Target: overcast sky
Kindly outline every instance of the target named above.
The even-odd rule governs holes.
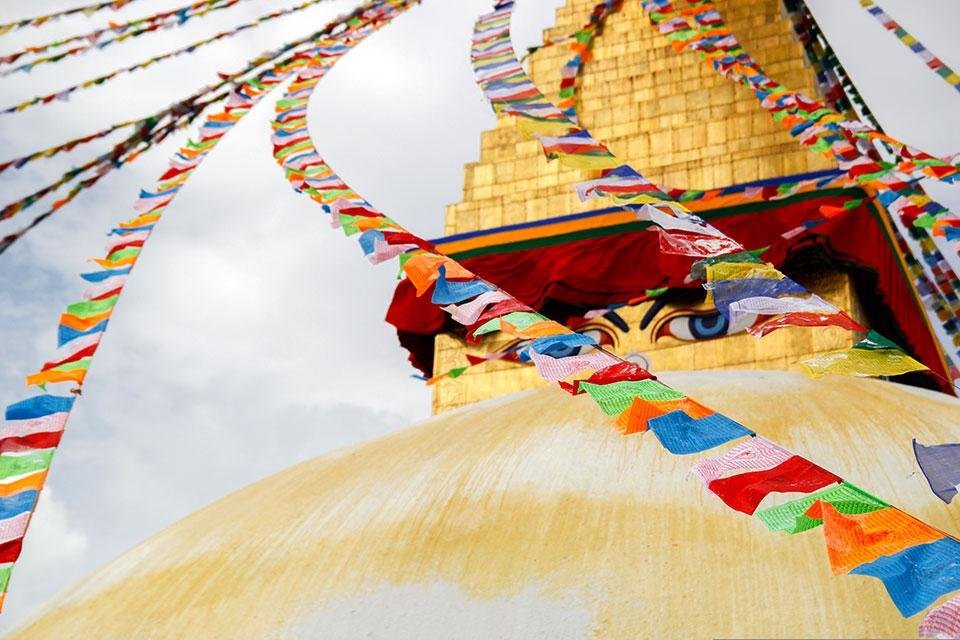
[[[268,134],[273,102],[269,97],[225,138],[170,206],[129,281],[75,410],[14,574],[0,629],[17,622],[58,591],[141,540],[230,491],[323,452],[382,434],[429,415],[429,392],[411,373],[392,329],[382,319],[394,285],[392,266],[369,267],[358,247],[327,227],[317,206],[290,189],[272,158]],[[344,58],[320,85],[310,108],[311,128],[321,153],[358,192],[416,232],[432,237],[440,234],[444,205],[459,201],[464,163],[478,159],[479,133],[495,122],[472,78],[467,52],[473,19],[491,6],[489,0],[426,0]],[[101,255],[107,229],[128,216],[140,186],[151,188],[183,134],[107,178],[0,257],[0,404],[24,397],[23,379],[54,352],[57,317],[85,288],[76,274],[91,269],[85,258]],[[210,82],[216,71],[234,71],[259,52],[301,36],[353,6],[355,0],[335,0],[94,89],[76,93],[71,101],[0,117],[0,162],[115,123],[150,113]],[[933,153],[960,151],[960,95],[865,13],[856,0],[809,0],[854,80],[888,132]],[[185,25],[0,80],[0,106],[6,106],[200,39],[291,2],[245,0],[236,7]],[[960,70],[960,6],[953,0],[887,0],[883,6],[947,63]],[[185,4],[186,0],[141,0],[122,10],[63,20],[42,29],[25,29],[0,37],[0,53]],[[0,206],[35,189],[86,158],[92,147],[0,175]],[[537,42],[562,0],[520,0],[516,12],[515,41],[518,50]],[[0,3],[0,23],[75,5],[82,1],[36,0]],[[43,210],[39,207],[0,226],[2,236]],[[937,194],[960,210],[960,196],[955,188]]]

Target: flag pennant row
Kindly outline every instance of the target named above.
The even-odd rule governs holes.
[[[905,30],[898,22],[893,19],[879,6],[871,0],[860,0],[860,5],[870,14],[886,29],[892,33],[906,46],[920,58],[921,58],[927,67],[932,70],[946,82],[960,93],[960,75],[949,67],[939,58],[931,52],[914,36]]]
[[[849,120],[817,101],[784,87],[767,75],[743,48],[722,19],[714,4],[705,0],[641,0],[654,26],[679,51],[688,50],[696,52],[720,74],[750,89],[763,107],[803,146],[836,161],[851,183],[866,187],[888,209],[919,246],[900,243],[914,257],[910,268],[918,290],[930,290],[930,282],[949,281],[949,295],[942,293],[942,287],[934,288],[926,298],[927,312],[932,321],[940,323],[950,339],[940,338],[941,350],[953,375],[960,375],[954,363],[960,352],[951,341],[958,335],[956,319],[960,316],[960,302],[955,294],[960,288],[956,272],[960,267],[960,243],[951,246],[951,252],[945,257],[930,236],[932,229],[947,227],[941,222],[957,219],[946,208],[929,197],[917,183],[926,177],[952,184],[960,179],[956,158],[939,158],[910,146],[859,121]],[[884,147],[899,159],[894,162],[883,161],[874,150],[875,144]],[[900,228],[895,226],[896,234],[902,235]]]
[[[198,49],[257,27],[267,22],[300,12],[325,0],[308,0],[299,4],[262,15],[250,22],[239,25],[229,30],[221,32],[207,38],[134,64],[62,89],[53,93],[32,98],[21,103],[0,110],[0,113],[14,113],[39,105],[49,104],[55,100],[68,100],[73,93],[99,86],[121,75],[132,73],[149,67],[157,63],[179,56],[193,53]]]
[[[864,328],[846,313],[787,278],[770,264],[765,267],[770,277],[784,282],[774,286],[740,286],[736,281],[745,277],[752,267],[737,271],[723,268],[729,256],[746,256],[753,262],[761,262],[737,242],[689,211],[670,194],[648,181],[641,173],[617,160],[611,152],[564,112],[552,106],[526,75],[513,52],[508,28],[509,13],[500,10],[483,17],[475,29],[472,56],[477,81],[496,111],[515,116],[522,131],[535,131],[541,122],[532,122],[528,106],[535,106],[538,114],[550,114],[552,134],[532,133],[540,142],[546,157],[575,168],[604,171],[603,176],[580,183],[575,187],[581,200],[606,196],[622,206],[634,206],[637,218],[655,223],[662,253],[698,257],[711,262],[715,268],[706,272],[705,288],[719,288],[722,295],[721,311],[731,323],[738,326],[744,318],[764,317],[760,324],[747,323],[750,332],[759,337],[783,327],[835,326],[849,331],[866,332]],[[862,358],[849,361],[848,367],[835,367],[831,372],[849,375],[870,375],[875,369],[868,366],[858,369],[856,364],[871,364]],[[600,2],[591,14],[601,21],[621,6],[614,2]],[[894,344],[891,354],[916,363]],[[522,91],[503,93],[504,87],[519,87]],[[567,129],[563,136],[555,133],[565,121]],[[497,53],[492,59],[488,54],[491,50]]]
[[[92,259],[98,268],[80,276],[89,284],[81,300],[69,305],[60,317],[57,353],[36,372],[27,377],[28,384],[44,388],[48,385],[65,385],[69,395],[41,394],[8,405],[0,432],[0,608],[8,585],[13,565],[20,554],[25,533],[54,454],[94,356],[131,271],[158,221],[183,184],[229,131],[264,97],[325,49],[321,37],[350,25],[365,24],[364,14],[382,5],[381,0],[375,0],[332,22],[311,38],[311,48],[290,55],[234,87],[221,111],[210,115],[200,128],[199,138],[186,144],[175,153],[154,189],[142,191],[134,206],[135,216],[119,224],[109,232],[104,257]]]
[[[851,572],[881,578],[898,609],[906,615],[931,604],[938,596],[955,589],[952,568],[960,559],[953,540],[907,515],[858,516],[893,508],[802,456],[759,437],[749,429],[674,390],[635,363],[620,360],[590,339],[544,317],[419,239],[347,186],[320,155],[307,135],[292,153],[274,137],[274,154],[292,187],[318,203],[336,228],[350,236],[379,230],[385,242],[394,233],[408,249],[397,254],[402,276],[409,278],[420,296],[427,296],[467,327],[468,334],[501,332],[509,337],[531,340],[523,349],[545,378],[555,380],[572,394],[586,394],[628,434],[649,429],[666,450],[680,455],[702,452],[733,442],[726,454],[714,459],[702,460],[693,468],[710,490],[735,510],[756,515],[772,529],[791,533],[823,526],[830,544],[844,552],[835,559]],[[313,57],[277,104],[273,129],[293,135],[307,126],[304,108],[319,80],[345,52],[331,49]],[[510,1],[499,1],[492,12],[478,19],[474,40],[498,52],[496,38],[509,33]],[[701,264],[701,270],[728,275],[735,273],[773,280],[784,279],[772,266],[749,259]],[[380,20],[340,34],[341,42],[352,46],[411,3],[394,0],[381,9]],[[845,550],[844,540],[860,541],[857,532],[883,526],[908,528],[895,531],[896,544],[873,546],[869,534],[863,550]],[[808,494],[785,505],[757,510],[772,493]],[[368,258],[375,250],[374,242],[359,242]],[[880,548],[896,554],[873,557]],[[308,182],[313,176],[322,176],[323,182]],[[851,514],[853,524],[839,519]],[[496,69],[511,69],[508,63]]]
[[[582,200],[605,196],[620,204],[638,205],[637,218],[656,223],[662,253],[710,259],[721,265],[728,256],[746,256],[757,263],[761,261],[746,251],[743,246],[697,216],[690,213],[667,192],[651,183],[632,167],[618,163],[606,148],[565,114],[568,132],[560,137],[535,133],[547,157],[559,159],[567,165],[583,169],[604,168],[591,163],[599,158],[616,166],[604,172],[604,176],[578,184],[575,189]],[[765,322],[750,326],[749,331],[759,337],[783,327],[835,326],[851,331],[866,332],[858,322],[832,304],[811,294],[768,264],[769,276],[785,281],[780,285],[766,288],[765,295],[749,295],[760,291],[735,283],[744,276],[739,271],[728,278],[715,277],[725,271],[718,266],[706,280],[705,288],[724,286],[722,305],[718,307],[731,323],[737,323],[744,317],[765,316]],[[494,15],[475,31],[473,57],[477,80],[496,110],[515,116],[522,131],[531,128],[524,105],[535,104],[542,114],[547,112],[551,105],[515,62],[508,32],[501,29],[505,19],[501,12]],[[495,83],[488,79],[490,68],[485,51],[497,51],[497,69],[509,69],[511,73],[498,75]],[[846,368],[836,367],[833,372],[851,375],[870,375],[873,367],[855,368],[864,359],[857,359]],[[603,2],[595,6],[593,15],[604,17],[620,6],[616,3]],[[505,85],[524,87],[522,92],[506,96],[499,91]],[[902,359],[916,362],[894,345],[892,355],[902,354]],[[553,120],[554,127],[563,121],[558,117]]]
[[[12,64],[25,56],[36,55],[64,47],[72,43],[79,43],[67,50],[49,56],[34,58],[24,63],[0,72],[1,77],[20,71],[28,72],[39,65],[57,62],[65,58],[85,53],[91,50],[101,50],[113,44],[118,43],[163,29],[167,29],[185,24],[193,18],[205,16],[212,12],[231,8],[243,0],[202,0],[197,2],[121,24],[111,23],[107,26],[84,34],[80,34],[38,45],[33,45],[12,53],[0,56],[0,64]],[[110,38],[102,38],[106,34],[115,34]]]
[[[0,35],[16,30],[28,27],[37,27],[57,21],[61,18],[80,14],[89,17],[105,9],[117,10],[138,0],[108,0],[103,2],[77,7],[19,20],[10,23],[0,24]]]
[[[804,0],[785,0],[783,6],[793,23],[794,34],[803,46],[808,60],[815,73],[820,93],[831,108],[842,113],[850,119],[861,119],[867,121],[875,130],[882,131],[880,125],[857,89],[824,35],[808,6]]]
[[[595,38],[602,34],[605,22],[608,16],[620,10],[623,5],[623,0],[606,0],[594,6],[591,12],[588,22],[571,37],[569,47],[573,55],[560,70],[561,82],[557,106],[568,119],[575,124],[578,123],[576,107],[576,83],[584,64],[590,60],[591,48]]]
[[[96,134],[27,155],[22,158],[0,165],[0,171],[13,166],[19,167],[29,162],[71,150],[79,144],[104,136],[131,124],[136,124],[134,132],[107,152],[67,172],[58,180],[27,196],[0,209],[0,220],[12,217],[40,202],[43,198],[70,184],[75,184],[65,196],[55,201],[48,210],[20,229],[0,239],[0,254],[40,223],[61,209],[84,190],[93,188],[102,177],[134,160],[142,153],[165,139],[174,132],[191,124],[205,109],[223,100],[233,109],[249,103],[249,97],[242,91],[234,93],[233,88],[250,83],[257,87],[259,69],[274,64],[283,57],[310,43],[324,31],[321,30],[250,59],[244,68],[236,72],[219,74],[220,80],[135,123],[120,123]],[[219,129],[225,129],[232,125],[225,114],[215,114],[205,123],[201,133],[212,135]],[[171,180],[178,175],[186,176],[196,162],[195,158],[178,159],[176,168],[171,170]],[[191,154],[200,153],[202,145],[190,141],[188,145]]]

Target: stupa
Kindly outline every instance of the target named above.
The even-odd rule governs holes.
[[[914,637],[918,620],[901,617],[876,579],[832,575],[820,535],[775,535],[754,519],[736,516],[689,475],[689,465],[643,435],[622,437],[588,399],[538,387],[530,366],[503,358],[435,384],[434,419],[396,434],[317,458],[228,496],[134,548],[56,598],[13,638],[537,638]],[[911,441],[956,441],[960,401],[941,393],[887,381],[834,378],[812,381],[792,369],[799,357],[851,345],[858,337],[839,330],[787,328],[757,342],[740,327],[718,326],[716,314],[691,288],[669,287],[666,297],[642,277],[606,292],[597,290],[596,251],[643,274],[643,228],[578,201],[570,188],[581,176],[543,159],[536,145],[504,120],[483,135],[481,159],[467,167],[463,201],[447,209],[446,234],[436,245],[533,306],[569,318],[629,293],[635,304],[579,325],[615,352],[650,363],[660,378],[785,446],[798,449],[945,531],[960,528],[960,513],[935,499],[912,458]],[[735,184],[760,190],[806,176],[828,176],[833,168],[798,146],[738,87],[714,76],[691,54],[676,55],[660,40],[634,1],[608,21],[583,72],[578,114],[596,136],[658,183],[706,190]],[[812,191],[769,202],[742,200],[700,212],[713,221],[752,230],[756,242],[768,238],[775,263],[866,325],[880,328],[921,357],[936,352],[924,311],[887,242],[889,232],[867,203],[795,250],[777,246],[777,237],[808,209],[861,196],[857,193]],[[778,0],[717,0],[718,7],[761,64],[790,85],[815,95],[819,86]],[[461,365],[472,346],[418,306],[401,284],[389,313],[415,365],[430,375]],[[531,75],[541,87],[558,87],[565,48],[547,45],[530,56]],[[569,0],[544,40],[560,39],[583,24],[594,0]],[[874,253],[861,256],[843,242],[845,224],[864,226]],[[905,381],[935,387],[925,378]]]

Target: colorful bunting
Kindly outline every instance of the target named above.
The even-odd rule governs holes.
[[[894,213],[917,240],[919,249],[902,242],[907,252],[916,251],[917,258],[911,267],[920,288],[938,280],[933,264],[951,281],[951,294],[960,287],[960,282],[925,230],[932,227],[938,219],[951,216],[947,210],[927,196],[915,183],[926,177],[948,182],[960,181],[960,172],[955,159],[938,158],[907,145],[860,122],[848,120],[820,103],[784,87],[765,74],[723,23],[714,5],[704,0],[686,0],[688,8],[678,12],[669,0],[641,0],[655,26],[670,24],[670,32],[667,36],[676,50],[691,49],[696,51],[721,74],[751,89],[761,104],[803,145],[836,160],[851,180],[875,191],[879,200]],[[928,303],[928,313],[934,321],[942,323],[947,334],[956,335],[955,319],[960,313],[960,306],[953,304],[936,288]],[[873,151],[874,145],[881,145],[900,158],[898,162],[881,162]],[[952,362],[960,352],[952,343],[940,336],[941,346],[945,358]],[[942,316],[943,309],[949,309],[950,317]]]
[[[477,80],[496,110],[514,115],[523,131],[537,130],[547,117],[554,132],[566,128],[562,135],[535,132],[548,159],[558,159],[566,165],[583,169],[600,169],[611,167],[603,177],[590,180],[576,186],[579,198],[609,197],[619,204],[638,204],[637,218],[656,223],[661,253],[715,259],[706,272],[708,295],[711,287],[725,285],[720,308],[732,325],[749,327],[748,331],[759,337],[785,326],[834,326],[853,331],[866,330],[841,310],[815,295],[808,295],[804,288],[790,280],[770,265],[758,266],[724,262],[724,258],[735,255],[752,257],[750,262],[759,262],[742,246],[674,201],[672,195],[652,184],[633,168],[619,163],[605,147],[580,126],[568,110],[560,114],[533,85],[512,54],[504,9],[481,19],[475,32],[472,56]],[[735,281],[742,278],[769,278],[786,282],[771,286],[738,287]],[[616,3],[604,2],[595,6],[594,15],[603,16],[617,8]],[[673,33],[691,30],[685,20],[678,17],[668,32]],[[769,316],[768,320],[755,325],[752,320],[759,316]],[[709,14],[709,21],[719,21],[720,15]],[[750,295],[758,290],[766,289],[767,295]],[[824,217],[839,215],[833,211],[826,211]],[[862,368],[864,374],[872,369]]]
[[[822,32],[812,13],[804,0],[785,0],[783,5],[792,21],[795,35],[804,48],[808,60],[815,73],[820,92],[829,106],[836,111],[841,112],[850,119],[863,119],[878,131],[882,129]]]
[[[568,120],[577,123],[576,102],[576,83],[584,64],[591,59],[591,48],[595,38],[602,34],[606,19],[611,14],[619,11],[623,5],[623,0],[605,0],[595,6],[591,12],[588,23],[570,37],[563,40],[570,42],[570,50],[574,55],[561,69],[560,99],[556,106]]]
[[[904,29],[899,23],[894,20],[880,7],[871,0],[860,0],[860,5],[878,21],[885,28],[892,33],[906,46],[925,62],[927,66],[957,91],[960,91],[960,75],[949,67],[939,58],[932,53],[915,37]]]
[[[191,4],[121,24],[112,23],[108,26],[91,32],[72,36],[40,45],[31,46],[16,52],[0,56],[0,64],[11,64],[27,55],[44,53],[52,49],[58,49],[72,43],[82,43],[61,53],[39,58],[35,58],[23,64],[0,72],[1,77],[20,71],[30,71],[38,65],[56,62],[65,58],[81,54],[93,49],[101,50],[112,44],[164,29],[182,25],[196,17],[202,17],[214,11],[230,8],[242,0],[201,0]],[[117,34],[114,38],[101,40],[102,35],[110,33]]]
[[[85,6],[76,7],[30,18],[23,19],[10,23],[0,25],[0,35],[19,29],[27,27],[38,27],[63,17],[79,14],[89,17],[95,13],[107,9],[117,10],[137,0],[109,0]]]
[[[54,93],[43,96],[38,96],[16,105],[0,110],[0,113],[12,113],[21,111],[34,106],[48,104],[55,100],[67,100],[75,91],[87,89],[100,85],[121,75],[135,72],[151,66],[156,63],[186,54],[190,54],[203,47],[223,39],[231,37],[275,19],[294,14],[324,1],[325,0],[308,0],[297,5],[262,15],[250,22],[239,25],[227,31],[221,32],[213,36],[156,56],[128,67],[115,70],[105,75],[90,79],[78,84],[64,88]]]
[[[754,436],[752,431],[712,411],[654,379],[652,375],[633,363],[620,362],[596,369],[597,363],[583,356],[605,352],[591,340],[544,318],[504,292],[478,287],[476,297],[445,305],[445,309],[453,316],[472,321],[467,332],[499,330],[508,336],[524,338],[523,331],[546,324],[552,334],[534,339],[526,348],[528,357],[550,356],[541,368],[546,375],[568,373],[571,378],[586,370],[594,369],[588,380],[561,381],[570,392],[585,391],[608,416],[616,417],[619,425],[636,429],[643,419],[668,451],[681,454],[707,450],[735,439]],[[357,233],[340,214],[350,207],[366,210],[365,227],[398,234],[415,247],[397,256],[418,295],[425,296],[441,286],[444,298],[451,282],[486,283],[450,258],[442,255],[376,209],[339,179],[317,152],[308,136],[294,158],[275,138],[275,155],[292,186],[323,206],[333,224],[349,235]],[[783,452],[768,457],[764,468],[726,476],[729,471],[736,471],[736,455],[726,459],[727,468],[709,482],[710,488],[734,508],[751,514],[767,494],[774,492],[812,492],[834,484],[842,488],[842,478],[793,453],[783,461]],[[278,103],[274,129],[292,132],[306,125],[305,117],[295,110],[305,104],[317,82],[335,62],[338,56],[318,57],[301,74]],[[479,19],[473,41],[484,46],[481,55],[499,52],[497,39],[509,34],[510,2],[497,2],[494,12]],[[485,78],[497,78],[486,84],[498,83],[493,91],[504,89],[534,97],[527,82],[513,78],[516,68],[505,59],[493,64],[487,62],[497,56],[488,55],[481,66]],[[706,260],[703,269],[733,270],[720,264],[748,265],[743,273],[757,272],[761,278],[773,269],[753,259],[724,262]],[[372,24],[367,28],[343,33],[343,39],[353,45],[376,27]],[[306,180],[311,170],[330,180],[313,187]],[[808,520],[817,521],[808,504],[799,514]],[[368,256],[374,243],[363,241],[360,245]],[[923,584],[920,588],[930,593],[942,587]],[[768,279],[784,280],[781,273]],[[677,211],[668,205],[664,213]],[[560,370],[562,360],[570,362]]]
[[[244,69],[228,74],[220,74],[221,80],[138,122],[142,123],[128,138],[114,146],[111,151],[65,173],[59,180],[24,198],[0,208],[0,220],[7,219],[40,202],[42,198],[71,183],[76,184],[65,197],[53,203],[50,209],[36,218],[31,223],[0,240],[0,254],[25,234],[55,213],[83,191],[94,187],[103,176],[131,162],[148,149],[164,140],[172,133],[191,124],[207,107],[226,99],[229,107],[236,109],[251,105],[250,97],[243,92],[231,92],[229,87],[246,85],[257,86],[259,68],[276,63],[284,56],[322,36],[325,31],[321,30],[250,59]],[[183,179],[198,162],[196,156],[204,151],[200,147],[190,146],[176,161],[176,166],[168,172],[171,183],[178,175]],[[49,157],[61,151],[68,151],[75,146],[76,140],[0,165],[0,172],[12,164],[18,166],[42,157]],[[216,132],[232,125],[222,114],[212,116],[201,131],[211,139],[216,137]],[[121,123],[106,130],[104,135],[123,127],[129,123]],[[83,138],[84,142],[101,136],[96,135]],[[297,57],[284,58],[284,64]]]
[[[160,178],[155,188],[143,191],[134,208],[138,215],[110,231],[105,258],[94,260],[102,269],[81,275],[91,285],[84,294],[84,300],[69,305],[60,320],[57,355],[28,378],[28,385],[69,383],[71,392],[78,393],[131,270],[157,222],[183,183],[225,135],[259,100],[309,61],[328,49],[321,38],[348,25],[363,25],[373,18],[361,17],[385,4],[379,0],[374,0],[344,17],[333,21],[311,38],[318,41],[306,51],[289,56],[235,87],[221,112],[211,115],[201,127],[198,142],[190,141],[172,157],[169,168]],[[6,422],[0,430],[0,582],[4,594],[13,563],[21,552],[23,535],[76,397],[45,394],[8,405],[6,412]]]

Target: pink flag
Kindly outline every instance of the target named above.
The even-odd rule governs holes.
[[[730,471],[753,471],[770,469],[784,462],[795,454],[761,437],[754,437],[728,450],[726,454],[718,458],[709,458],[698,461],[690,472],[696,475],[707,485],[711,482],[720,478]]]
[[[453,320],[465,326],[473,325],[487,307],[501,301],[509,300],[511,297],[502,291],[496,290],[484,292],[472,300],[464,303],[453,305],[448,305],[441,308],[450,314]]]
[[[18,515],[0,521],[0,544],[21,538],[24,536],[32,511],[27,511]]]
[[[539,374],[544,380],[553,381],[563,380],[573,374],[588,369],[598,370],[618,363],[619,361],[603,351],[596,351],[583,355],[573,355],[561,358],[554,358],[550,356],[537,353],[531,348],[529,352],[532,360],[536,366]]]
[[[921,638],[932,638],[944,640],[960,638],[960,594],[941,605],[931,610],[920,624],[919,633]]]
[[[36,418],[21,420],[10,420],[6,421],[0,431],[0,439],[24,437],[37,433],[50,433],[64,430],[69,413],[67,412],[60,412]]]

